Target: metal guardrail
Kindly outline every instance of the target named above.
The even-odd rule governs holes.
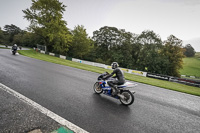
[[[137,75],[147,77],[154,78],[162,80],[171,81],[171,82],[175,82],[188,85],[198,87],[200,87],[200,80],[196,80],[192,79],[181,78],[165,75],[152,73],[146,72],[135,70],[125,68],[121,68],[124,72]],[[64,59],[70,60],[75,62],[79,62],[80,63],[94,66],[103,68],[108,69],[112,69],[111,66],[106,65],[101,63],[92,62],[79,59],[69,57],[65,56],[52,53],[47,52],[40,50],[36,50],[40,52],[40,53],[47,54],[53,56],[54,56]]]
[[[181,75],[181,77],[185,77],[197,79],[200,79],[200,77],[194,76],[185,75]]]
[[[178,83],[184,84],[197,87],[200,87],[200,80],[189,79],[185,78],[180,78],[171,76],[158,74],[153,73],[149,73],[148,71],[147,76],[148,77],[154,78],[158,79],[165,80]]]

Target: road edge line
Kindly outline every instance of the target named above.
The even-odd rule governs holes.
[[[74,124],[58,115],[44,107],[30,99],[19,93],[15,91],[1,83],[0,84],[0,89],[1,89],[18,98],[22,101],[33,107],[42,113],[51,118],[60,124],[67,127],[68,128],[73,131],[77,133],[90,133],[88,132]]]

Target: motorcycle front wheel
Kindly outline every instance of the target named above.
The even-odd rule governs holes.
[[[99,82],[96,82],[93,87],[93,88],[95,92],[95,93],[100,94],[104,91],[103,90],[101,87]]]
[[[123,95],[123,96],[124,97],[119,99],[122,104],[125,105],[131,105],[134,101],[134,95],[128,90],[122,90],[124,91],[120,94]]]

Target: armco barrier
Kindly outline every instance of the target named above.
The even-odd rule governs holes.
[[[163,80],[167,80],[168,81],[180,83],[192,86],[200,87],[200,80],[187,79],[183,78],[173,77],[171,76],[158,74],[146,72],[135,70],[128,69],[124,68],[121,68],[124,72],[137,75],[141,76],[154,78]],[[40,50],[40,53],[47,54],[49,55],[58,57],[64,59],[70,60],[76,62],[78,62],[84,64],[95,66],[107,69],[112,69],[111,66],[106,65],[101,63],[92,62],[78,59],[56,54],[43,51]]]
[[[56,55],[53,53],[49,53],[49,55],[54,56]]]
[[[200,87],[200,80],[196,80],[183,78],[173,77],[172,76],[169,80],[169,81],[174,82],[175,82],[188,85],[198,87]]]
[[[82,63],[82,61],[80,59],[72,58],[72,61]]]
[[[121,68],[121,70],[127,73],[129,72],[129,69],[123,68]]]
[[[195,80],[191,79],[181,78],[170,76],[158,74],[151,73],[147,73],[147,77],[155,78],[158,79],[165,80],[178,83],[189,85],[191,86],[200,87],[200,80]]]
[[[104,64],[92,62],[78,59],[74,58],[72,58],[72,61],[77,62],[84,64],[95,66],[103,68],[106,68],[106,65]]]
[[[133,74],[146,77],[147,73],[148,72],[146,72],[135,70],[128,69],[124,68],[120,68],[121,70],[127,73]],[[106,66],[106,69],[112,69],[112,67],[110,66]]]
[[[146,77],[147,76],[147,72],[140,71],[136,70],[128,70],[132,72],[129,73],[142,76]]]
[[[105,68],[106,68],[106,65],[104,64],[98,63],[94,63],[93,65],[98,67]]]
[[[181,75],[181,77],[187,77],[196,79],[200,79],[200,77],[194,76],[185,75]]]
[[[40,53],[43,53],[58,57],[64,59],[70,60],[76,62],[78,62],[84,64],[95,66],[107,69],[112,69],[111,66],[106,65],[101,63],[92,62],[79,59],[69,57],[61,55],[58,55],[53,53],[49,53],[44,51],[40,51]],[[141,76],[145,76],[146,77],[147,72],[140,71],[136,70],[133,70],[125,68],[119,68],[122,70],[127,73],[133,74]]]
[[[111,66],[106,65],[101,63],[92,62],[79,59],[69,57],[61,55],[58,55],[53,53],[49,53],[44,51],[40,51],[40,53],[44,53],[49,55],[58,57],[64,59],[70,60],[76,62],[78,62],[84,64],[95,66],[107,69],[112,69]],[[148,72],[146,72],[135,70],[128,69],[124,68],[119,68],[122,70],[127,73],[133,74],[141,76],[145,76],[146,78],[147,73]]]
[[[147,72],[146,77],[149,77],[158,79],[165,80],[169,81],[170,77],[170,76],[158,74],[152,73]]]
[[[60,58],[65,59],[66,59],[66,56],[60,55]]]
[[[41,51],[39,52],[45,54],[45,51]]]

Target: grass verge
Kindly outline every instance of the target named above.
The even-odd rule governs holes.
[[[0,45],[0,49],[9,49],[11,48],[1,47]]]
[[[145,77],[135,75],[131,74],[125,73],[125,78],[128,80],[134,81],[147,84],[172,90],[186,93],[198,96],[200,96],[200,88],[177,83],[161,80]],[[45,61],[54,63],[59,64],[76,68],[81,69],[98,73],[102,73],[106,71],[111,72],[113,71],[111,70],[88,65],[63,59],[48,55],[43,54],[36,52],[33,50],[22,50],[18,52],[25,56]]]
[[[188,57],[183,59],[184,65],[183,64],[183,69],[180,70],[181,75],[186,75],[200,77],[200,52],[197,52],[195,56],[196,57]]]

